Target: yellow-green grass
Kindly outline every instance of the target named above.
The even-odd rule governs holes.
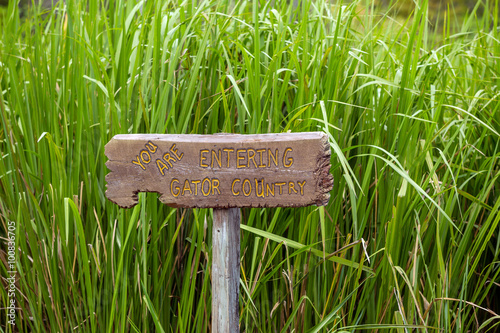
[[[455,31],[451,26],[438,31],[428,24],[428,2],[424,0],[403,24],[376,8],[370,0],[360,0],[345,5],[305,0],[296,8],[286,2],[250,1],[65,1],[48,11],[35,7],[21,19],[16,3],[1,11],[0,74],[0,273],[2,277],[0,330],[30,332],[209,332],[211,313],[211,209],[173,209],[160,204],[155,194],[139,194],[139,205],[132,209],[120,209],[105,198],[105,144],[118,133],[248,133],[326,131],[332,147],[332,171],[335,181],[328,206],[293,209],[244,209],[241,242],[240,328],[245,332],[457,332],[497,330],[500,311],[499,225],[500,189],[500,43],[497,0],[480,2]],[[7,304],[7,222],[16,221],[17,310],[15,327],[7,325],[3,304]]]

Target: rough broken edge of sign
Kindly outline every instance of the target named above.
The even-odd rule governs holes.
[[[161,191],[153,190],[149,190],[145,188],[139,190],[122,187],[121,176],[118,171],[119,167],[119,162],[110,159],[105,164],[110,171],[105,178],[107,184],[106,197],[114,203],[123,208],[130,208],[134,206],[138,203],[138,192],[154,192],[160,194],[159,200],[172,207],[201,208],[237,208],[250,207],[254,208],[277,207],[298,207],[311,205],[322,206],[327,205],[330,197],[329,193],[333,187],[333,177],[330,173],[330,164],[331,150],[327,135],[319,132],[309,132],[307,133],[280,133],[251,135],[229,134],[197,135],[164,135],[160,134],[140,135],[129,135],[132,136],[140,136],[146,138],[153,138],[158,139],[165,136],[172,137],[171,140],[189,136],[196,137],[222,137],[226,138],[237,137],[243,137],[247,138],[263,136],[275,136],[290,134],[320,134],[321,153],[317,155],[315,168],[313,172],[316,183],[315,199],[310,202],[298,205],[285,202],[270,205],[265,202],[262,204],[249,201],[249,204],[240,204],[236,205],[226,204],[220,202],[211,204],[187,205],[165,202],[164,195]],[[105,153],[108,157],[108,151],[114,138],[105,146]],[[122,192],[122,196],[115,195]],[[119,135],[123,137],[126,135]]]

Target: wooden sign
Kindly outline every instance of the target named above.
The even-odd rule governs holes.
[[[109,160],[105,165],[112,171],[106,176],[107,186],[106,197],[121,207],[131,207],[137,204],[137,192],[156,192],[161,194],[160,199],[164,204],[175,207],[223,208],[238,207],[294,207],[312,205],[327,205],[334,178],[329,174],[330,164],[330,148],[325,134],[318,132],[292,133],[247,135],[227,134],[205,135],[163,135],[159,134],[115,135],[105,148],[105,153]]]
[[[280,207],[316,205],[327,205],[334,178],[329,174],[330,164],[330,148],[325,133],[314,132],[310,133],[292,133],[249,135],[222,134],[214,135],[117,135],[105,146],[105,153],[109,160],[106,164],[111,172],[106,176],[107,186],[106,197],[121,207],[131,207],[138,203],[137,192],[156,192],[161,194],[160,199],[165,204],[176,207],[214,207],[212,238],[212,333],[238,332],[239,328],[240,232],[240,207]]]

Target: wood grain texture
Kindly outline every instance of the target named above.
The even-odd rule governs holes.
[[[106,197],[122,207],[131,207],[137,204],[137,192],[158,192],[162,202],[173,207],[227,208],[232,207],[294,207],[312,205],[326,205],[329,199],[329,192],[332,188],[333,179],[329,172],[330,166],[330,147],[325,134],[318,132],[292,133],[247,135],[227,134],[205,135],[171,135],[149,134],[116,135],[105,147],[105,153],[109,160],[106,165],[111,172],[106,176],[107,186]]]
[[[240,269],[240,208],[231,208],[229,209],[214,209],[213,213],[212,248],[212,331],[214,333],[239,332],[239,291]]]

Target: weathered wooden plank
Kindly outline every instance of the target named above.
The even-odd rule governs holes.
[[[213,213],[212,248],[212,333],[239,332],[239,291],[240,269],[240,208],[231,208],[229,209],[214,209]]]
[[[325,134],[318,132],[248,135],[227,134],[209,135],[177,135],[145,134],[117,135],[105,146],[105,153],[109,160],[106,164],[111,172],[106,176],[107,184],[106,196],[121,207],[131,207],[137,204],[137,192],[156,192],[161,194],[160,199],[165,204],[176,207],[212,207],[217,208],[240,207],[292,207],[312,205],[325,205],[328,201],[333,179],[329,172],[330,166],[330,148]]]

